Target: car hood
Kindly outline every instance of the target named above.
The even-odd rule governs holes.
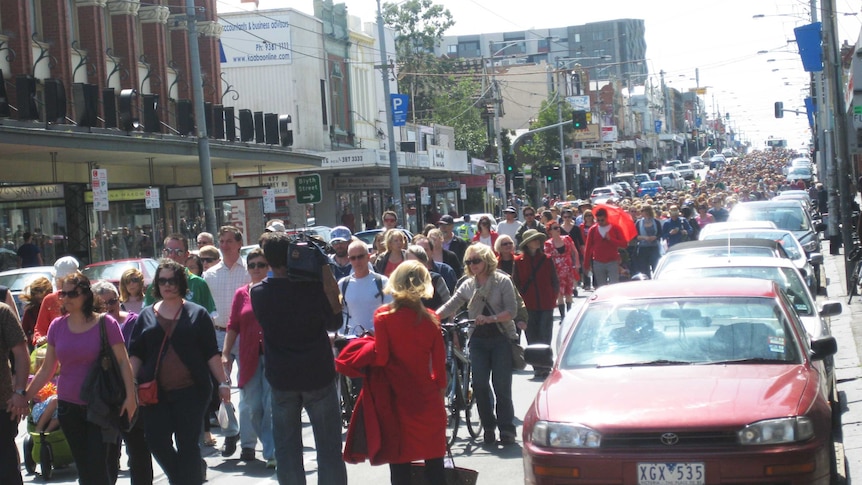
[[[631,429],[738,426],[764,419],[800,414],[809,407],[816,394],[816,386],[808,376],[816,371],[803,365],[715,364],[710,365],[661,366],[563,370],[556,369],[546,381],[536,397],[536,411],[540,420],[579,423],[601,431],[624,428]]]

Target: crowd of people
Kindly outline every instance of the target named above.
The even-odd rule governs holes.
[[[465,312],[473,323],[467,341],[473,376],[473,386],[485,447],[507,446],[517,442],[512,392],[512,342],[551,343],[555,308],[562,319],[580,293],[618,282],[635,273],[650,275],[664,248],[695,238],[705,224],[725,220],[736,203],[769,198],[789,186],[781,173],[791,153],[776,150],[743,156],[687,189],[641,198],[632,197],[595,207],[583,200],[521,208],[507,207],[499,224],[481,216],[474,233],[457,234],[453,217],[445,214],[408,240],[393,211],[382,216],[387,229],[370,250],[343,225],[331,231],[331,254],[318,279],[298,279],[289,272],[288,254],[293,241],[278,221],[272,221],[259,239],[259,248],[240,258],[244,235],[232,225],[196,235],[198,254],[190,255],[187,234],[169,234],[153,281],[147,286],[140,271],[128,270],[117,284],[86,279],[71,256],[55,262],[55,292],[47,278],[34,280],[21,298],[26,304],[20,321],[14,306],[0,303],[0,353],[12,356],[14,375],[8,365],[0,366],[0,438],[0,484],[22,483],[14,442],[19,418],[28,417],[39,430],[60,427],[69,442],[81,485],[116,483],[120,445],[125,441],[132,485],[153,483],[153,457],[173,484],[201,484],[207,472],[201,448],[217,445],[210,428],[217,409],[223,437],[221,455],[253,462],[259,441],[266,466],[274,469],[279,483],[305,484],[301,413],[306,412],[314,434],[320,484],[346,484],[346,464],[368,459],[374,464],[389,464],[392,484],[410,484],[410,462],[424,460],[427,484],[444,484],[446,370],[440,321]],[[86,398],[85,379],[99,355],[102,329],[119,366],[127,397],[118,410],[127,420],[125,427],[98,419]],[[363,390],[343,447],[335,363]],[[337,333],[365,337],[350,351],[334,357],[333,336]],[[29,380],[30,352],[41,352],[41,366]],[[234,366],[240,393],[236,409],[231,394]],[[533,379],[546,379],[551,369],[533,368]],[[814,186],[810,192],[818,201],[822,187]],[[621,225],[634,227],[631,238]]]

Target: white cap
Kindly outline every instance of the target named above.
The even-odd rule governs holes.
[[[283,223],[279,220],[271,220],[266,227],[266,232],[285,232],[286,229]]]
[[[79,264],[78,260],[71,256],[63,256],[54,263],[55,278],[64,278],[69,275],[75,273],[79,268]]]

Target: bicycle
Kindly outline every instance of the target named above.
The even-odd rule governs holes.
[[[461,412],[462,410],[469,434],[472,438],[478,438],[480,430],[480,423],[474,419],[474,413],[475,399],[472,388],[471,365],[466,347],[467,329],[475,324],[475,320],[457,320],[453,323],[441,323],[442,331],[446,348],[446,354],[447,384],[445,396],[445,405],[447,412],[447,446],[451,447],[457,437],[458,430],[461,422]]]
[[[848,304],[850,304],[854,295],[859,295],[860,285],[862,285],[862,246],[856,244],[847,256],[848,261],[854,262],[854,266],[850,276]]]
[[[339,373],[337,380],[337,390],[339,397],[339,402],[341,414],[342,427],[348,428],[361,388],[361,379],[354,379]],[[357,327],[363,330],[361,335],[336,335],[333,344],[338,354],[354,339],[367,336],[372,334],[360,326]]]

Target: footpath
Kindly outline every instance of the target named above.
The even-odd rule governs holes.
[[[862,296],[854,296],[850,304],[847,303],[848,295],[844,270],[845,266],[843,253],[838,255],[831,255],[828,251],[828,243],[824,243],[824,273],[826,277],[827,299],[841,301],[843,309],[841,314],[831,319],[831,330],[837,341],[838,351],[835,357],[835,370],[842,407],[841,421],[842,425],[841,435],[836,437],[837,470],[844,479],[842,485],[849,485],[855,477],[859,477],[862,484],[862,367],[860,363],[862,350]]]

